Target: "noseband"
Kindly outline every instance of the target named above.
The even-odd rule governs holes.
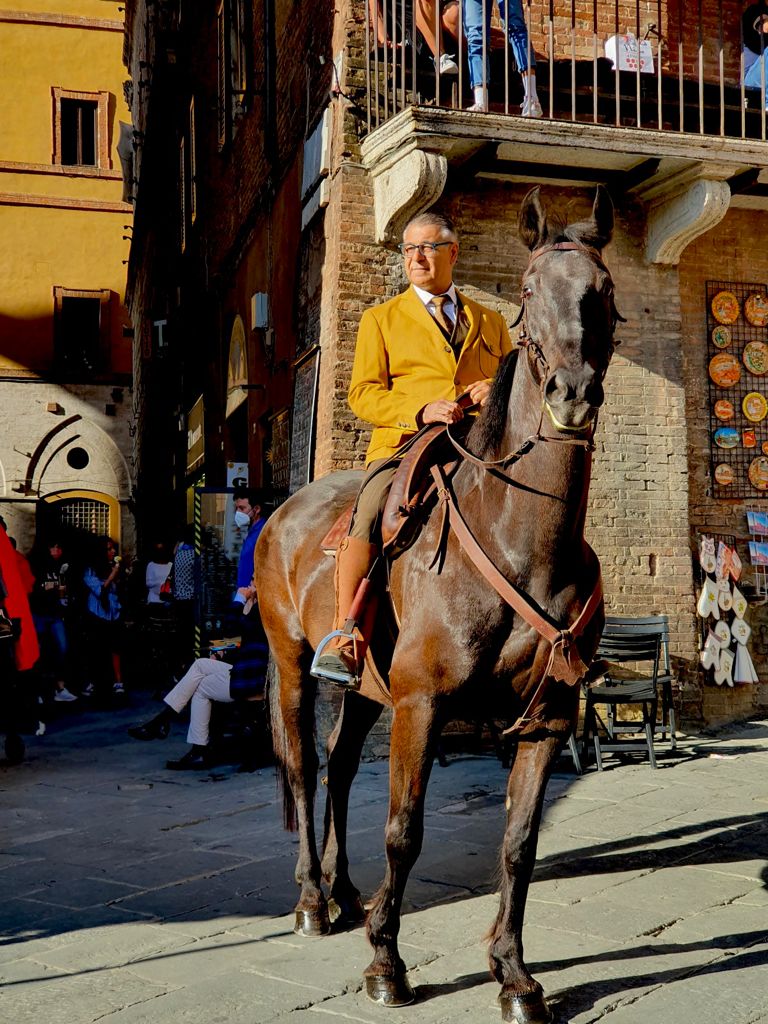
[[[583,427],[572,427],[562,423],[557,418],[545,394],[546,381],[551,377],[551,369],[540,345],[531,335],[528,328],[526,313],[525,280],[533,263],[542,256],[554,251],[578,251],[586,254],[598,268],[604,271],[612,282],[612,278],[598,250],[593,247],[574,242],[561,242],[541,247],[532,252],[522,281],[521,302],[520,310],[511,328],[519,326],[518,347],[525,349],[528,355],[527,364],[532,377],[540,390],[542,399],[542,411],[546,411],[552,424],[559,433],[593,436],[596,425],[596,413]],[[613,340],[613,332],[618,321],[625,322],[616,309],[612,300],[611,357],[616,346]]]

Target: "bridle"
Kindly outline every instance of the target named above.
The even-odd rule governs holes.
[[[537,428],[518,448],[496,460],[485,460],[473,454],[452,432],[449,424],[446,432],[453,446],[466,461],[490,470],[502,470],[513,464],[526,455],[540,442],[566,444],[584,447],[589,453],[595,450],[594,438],[597,422],[597,412],[583,426],[572,427],[560,422],[552,409],[545,392],[546,384],[551,375],[551,370],[541,345],[530,335],[526,313],[526,281],[533,263],[543,255],[556,251],[578,251],[586,254],[612,280],[610,273],[602,259],[600,252],[593,247],[574,242],[560,242],[540,247],[532,252],[521,282],[521,306],[515,321],[510,325],[512,329],[520,327],[517,344],[519,349],[525,352],[528,369],[541,394],[541,412]],[[609,362],[618,344],[613,337],[617,322],[627,322],[618,312],[612,298],[612,315]],[[545,411],[557,432],[554,436],[542,432]]]

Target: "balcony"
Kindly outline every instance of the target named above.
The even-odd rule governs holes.
[[[365,0],[365,137],[362,147],[363,161],[373,176],[378,239],[393,242],[408,215],[436,201],[450,173],[469,184],[476,175],[509,181],[581,186],[602,182],[620,199],[625,196],[648,204],[648,259],[661,263],[676,263],[685,244],[720,220],[731,205],[768,210],[768,146],[766,142],[765,73],[762,59],[756,88],[744,84],[747,53],[740,6],[732,2],[593,2],[562,0],[539,4],[524,0],[523,66],[534,63],[541,118],[522,117],[523,83],[510,47],[504,44],[510,28],[498,20],[498,10],[476,49],[474,66],[482,81],[470,83],[467,40],[456,2],[438,5],[433,0],[377,0]],[[440,58],[446,53],[455,60],[451,73],[441,72]],[[479,96],[486,110],[468,110]]]

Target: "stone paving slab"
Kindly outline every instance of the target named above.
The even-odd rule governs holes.
[[[185,750],[181,730],[167,743],[137,744],[125,736],[125,727],[155,711],[134,695],[132,707],[102,713],[65,711],[42,740],[31,740],[27,763],[0,770],[0,815],[5,825],[0,882],[0,1022],[83,1024],[295,1024],[483,1022],[499,1020],[498,987],[488,974],[485,937],[498,907],[494,875],[504,823],[506,773],[491,756],[452,756],[446,769],[435,767],[427,801],[424,848],[407,889],[399,942],[420,1002],[414,1007],[388,1012],[365,999],[361,972],[372,956],[362,927],[314,941],[292,934],[296,837],[281,831],[281,801],[270,770],[239,776],[229,765],[204,773],[165,773],[163,760]],[[557,1012],[557,1024],[768,1024],[768,722],[757,722],[713,736],[682,739],[677,755],[664,750],[657,772],[636,761],[577,778],[565,758],[549,785],[525,932],[526,954]],[[349,847],[353,877],[366,897],[376,891],[384,872],[383,827],[386,813],[388,766],[380,762],[362,765],[351,800]],[[322,829],[322,785],[315,820]]]

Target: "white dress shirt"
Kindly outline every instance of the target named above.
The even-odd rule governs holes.
[[[457,313],[457,295],[455,286],[452,282],[449,288],[445,293],[438,293],[447,296],[442,308],[447,317],[455,324]],[[432,293],[413,285],[414,290],[422,303],[423,303],[432,317],[435,313],[434,296]]]

